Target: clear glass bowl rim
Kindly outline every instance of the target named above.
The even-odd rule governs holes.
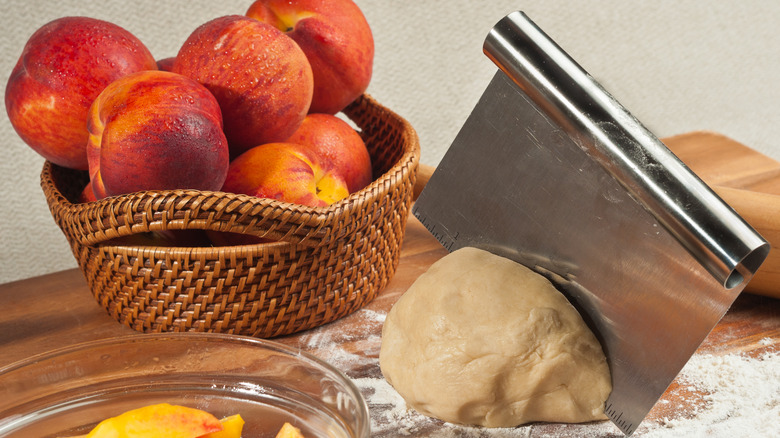
[[[342,383],[349,394],[357,403],[359,411],[356,416],[359,420],[354,432],[361,438],[370,436],[370,420],[368,406],[365,399],[359,389],[351,379],[342,371],[325,361],[309,353],[275,341],[247,336],[230,334],[202,332],[183,332],[179,333],[142,333],[110,337],[81,342],[40,353],[11,363],[0,368],[0,379],[8,374],[36,364],[81,351],[89,351],[93,349],[113,345],[121,345],[129,343],[156,343],[168,341],[180,342],[190,340],[226,343],[234,343],[257,347],[287,355],[307,363],[333,375],[336,379]]]

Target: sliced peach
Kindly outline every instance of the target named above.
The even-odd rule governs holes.
[[[239,413],[222,419],[220,421],[222,425],[222,430],[217,432],[212,432],[198,438],[240,438],[243,428],[245,422]]]
[[[162,403],[131,410],[112,418],[107,419],[98,424],[87,436],[87,438],[197,438],[206,434],[222,430],[223,426],[219,419],[204,411],[192,408]]]
[[[304,437],[299,429],[293,426],[289,423],[285,422],[284,424],[276,436],[276,438],[304,438]]]

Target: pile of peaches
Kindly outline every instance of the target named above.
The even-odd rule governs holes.
[[[238,193],[311,206],[327,206],[372,182],[371,161],[365,145],[356,131],[337,114],[366,90],[372,74],[374,44],[371,30],[361,10],[350,0],[256,0],[243,15],[220,16],[197,27],[183,43],[175,57],[156,60],[140,40],[116,24],[87,17],[63,17],[44,25],[30,37],[9,79],[5,94],[6,109],[12,124],[22,140],[49,161],[64,167],[88,171],[90,180],[81,197],[84,202],[145,190],[190,189]]]

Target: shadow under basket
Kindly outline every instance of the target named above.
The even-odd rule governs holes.
[[[364,139],[372,159],[374,180],[369,186],[328,207],[317,208],[229,193],[187,190],[149,191],[113,197],[90,203],[78,203],[79,195],[88,181],[87,172],[68,169],[46,162],[40,180],[52,215],[65,236],[96,300],[118,321],[140,332],[194,331],[228,333],[268,338],[310,329],[346,316],[370,302],[387,284],[397,269],[421,151],[416,133],[408,122],[365,94],[343,111]],[[122,244],[120,239],[151,232],[176,232],[170,230],[205,230],[246,234],[271,239],[272,243],[229,246],[161,246]]]

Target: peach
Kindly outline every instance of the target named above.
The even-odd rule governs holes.
[[[350,193],[360,190],[369,184],[372,180],[372,173],[371,160],[365,144],[359,134],[345,121],[335,116],[327,114],[309,114],[295,133],[284,142],[304,145],[316,156],[324,172],[339,175],[345,182]]]
[[[97,196],[96,198],[95,192],[92,187],[92,182],[88,182],[86,186],[82,191],[78,199],[78,203],[84,203],[97,201]]]
[[[368,86],[372,76],[374,52],[374,42],[372,32],[366,19],[359,7],[351,0],[257,0],[249,8],[246,15],[275,26],[296,41],[308,58],[314,75],[314,92],[310,112],[335,114],[340,111],[364,92]]]
[[[314,207],[324,207],[347,196],[349,192],[345,181],[341,176],[325,169],[310,152],[303,146],[291,143],[269,143],[251,149],[233,160],[230,165],[222,191],[240,194],[246,194],[262,198],[267,198]]]
[[[85,436],[89,438],[111,438],[120,437],[137,438],[197,438],[209,433],[221,431],[223,427],[222,423],[211,414],[201,410],[182,406],[161,403],[147,406],[125,412],[117,416],[102,421]]]
[[[215,95],[223,112],[225,134],[230,144],[231,154],[235,156],[259,144],[282,141],[291,135],[300,125],[310,107],[313,90],[313,80],[311,67],[305,55],[292,39],[272,26],[245,16],[233,15],[214,19],[198,27],[187,39],[177,54],[172,71],[188,76],[200,82]]]
[[[245,422],[239,413],[220,420],[222,426],[222,430],[216,432],[212,432],[201,436],[198,438],[241,438],[241,436]]]
[[[18,61],[11,73],[5,91],[5,106],[12,125],[24,142],[46,159],[61,166],[77,169],[87,169],[86,147],[88,135],[86,125],[87,112],[93,101],[104,88],[116,79],[138,71],[156,69],[156,63],[148,49],[133,35],[121,27],[104,21],[86,17],[64,17],[50,22],[39,29],[28,40]]]
[[[269,143],[250,149],[232,161],[222,191],[240,194],[245,194],[261,198],[268,198],[296,204],[317,207],[325,207],[349,195],[347,184],[343,177],[335,172],[330,163],[324,163],[307,146],[291,143]],[[273,242],[272,240],[255,236],[226,232],[217,232],[209,231],[208,236],[214,246],[242,245]]]
[[[300,430],[289,423],[285,422],[282,427],[277,434],[275,438],[304,438]]]
[[[131,74],[112,83],[101,92],[91,107],[87,124],[90,133],[88,147],[90,179],[94,195],[99,198],[144,190],[184,189],[219,190],[224,182],[229,163],[229,154],[227,141],[222,131],[222,119],[219,106],[213,95],[204,87],[190,78],[174,73],[155,70]]]
[[[172,71],[174,62],[175,62],[175,57],[165,57],[167,58],[158,59],[156,63],[159,70],[166,71]]]

